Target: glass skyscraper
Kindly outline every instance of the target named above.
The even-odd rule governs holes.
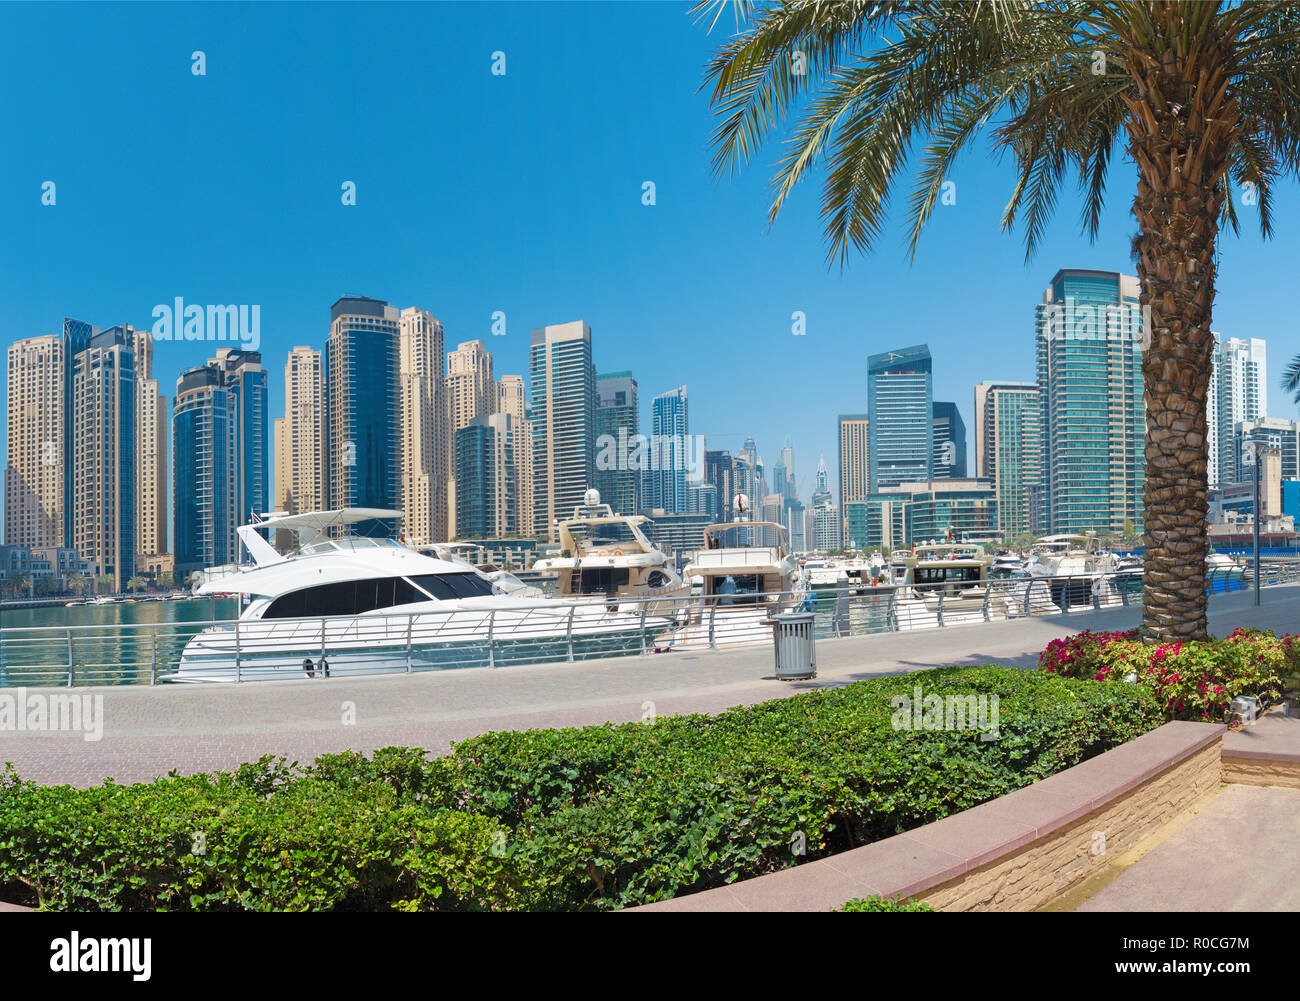
[[[640,510],[639,470],[631,468],[629,460],[639,433],[639,406],[637,382],[629,370],[596,376],[597,407],[595,417],[597,441],[597,464],[594,475],[594,485],[601,495],[602,502],[608,504],[614,512],[629,515],[636,513]],[[601,468],[609,464],[614,468]]]
[[[175,554],[176,575],[182,580],[193,571],[240,562],[241,556],[236,528],[269,511],[267,385],[260,353],[223,348],[207,364],[182,373],[178,380],[173,411],[173,440],[183,445],[174,449],[173,478]]]
[[[933,459],[933,475],[937,478],[967,478],[967,445],[965,424],[955,403],[935,401],[932,407],[934,452]]]
[[[384,301],[360,296],[344,296],[331,306],[331,328],[325,350],[326,444],[329,507],[334,508],[358,507],[398,509],[401,491],[400,392],[400,313]],[[393,525],[359,524],[357,533],[373,535],[394,531]]]
[[[918,345],[870,356],[868,360],[869,478],[872,493],[901,483],[926,481],[933,477],[934,436],[933,431],[932,362],[928,346]]]
[[[1044,511],[1049,532],[1065,532],[1142,530],[1143,512],[1145,416],[1141,364],[1142,317],[1137,278],[1112,272],[1065,268],[1057,273],[1036,312],[1036,335],[1038,382],[1043,416]]]
[[[648,496],[645,503],[648,508],[661,509],[668,513],[685,513],[689,511],[687,472],[687,438],[689,427],[687,390],[684,385],[653,397],[651,409],[652,433],[651,438],[652,468],[647,472]]]

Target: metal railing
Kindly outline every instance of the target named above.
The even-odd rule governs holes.
[[[553,599],[413,614],[369,614],[343,617],[10,628],[0,630],[0,686],[37,685],[154,684],[166,681],[241,681],[389,673],[569,661],[660,652],[702,650],[772,642],[771,613],[804,609],[814,612],[816,638],[952,627],[970,623],[1082,612],[1142,604],[1142,580],[1138,575],[1109,574],[1051,578],[1008,578],[977,582],[873,587],[842,582],[833,589],[772,594],[630,598]],[[1206,589],[1215,594],[1251,588],[1253,565],[1244,568],[1210,573]],[[1260,564],[1262,586],[1300,582],[1300,560],[1268,560]]]

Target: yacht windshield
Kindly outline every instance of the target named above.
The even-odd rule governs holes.
[[[633,548],[638,552],[641,548],[641,541],[632,526],[625,521],[605,522],[569,521],[566,526],[580,555],[600,549],[617,547],[627,549]]]
[[[262,615],[263,619],[339,616],[355,615],[391,607],[438,600],[485,596],[493,594],[491,582],[472,572],[414,576],[410,578],[394,577],[330,583],[295,591],[276,598]]]

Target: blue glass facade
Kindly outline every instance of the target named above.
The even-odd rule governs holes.
[[[399,389],[400,331],[398,311],[383,301],[361,297],[343,297],[331,309],[331,332],[325,348],[325,359],[328,493],[331,508],[360,507],[395,509],[400,507],[400,396]],[[382,523],[356,525],[357,533],[373,535],[395,534],[396,525]]]
[[[902,483],[928,480],[934,475],[933,464],[934,440],[933,430],[932,359],[927,345],[919,345],[870,356],[868,360],[869,486],[872,492]]]

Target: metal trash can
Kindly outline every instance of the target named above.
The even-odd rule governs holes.
[[[770,616],[769,620],[773,626],[774,640],[775,671],[778,680],[793,680],[814,678],[816,674],[814,631],[814,614],[810,612],[788,612]]]

